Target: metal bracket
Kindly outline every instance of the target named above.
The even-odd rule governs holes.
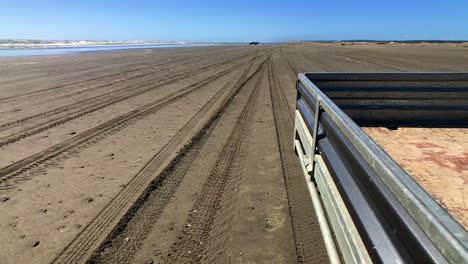
[[[318,139],[317,139],[319,124],[320,117],[322,111],[323,113],[323,109],[321,105],[321,102],[317,97],[316,102],[315,112],[314,121],[314,125],[312,139],[312,146],[311,150],[313,151],[310,163],[312,167],[310,173],[311,181],[314,181],[314,176],[313,178],[314,173],[315,163],[315,154],[317,154],[317,143]]]

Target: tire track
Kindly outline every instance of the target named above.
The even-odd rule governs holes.
[[[177,65],[184,66],[202,61],[208,56],[223,52],[221,51],[215,51],[203,56],[203,55],[187,58],[183,55],[180,55],[181,58],[176,57],[175,59],[170,59],[172,60],[150,66],[144,67],[139,67],[144,71],[150,71],[142,74],[132,77],[128,78],[123,78],[119,81],[128,81],[128,80],[147,76],[152,74],[152,73],[170,70],[173,65]],[[91,90],[91,89],[95,90],[97,88],[104,88],[117,82],[112,81],[109,85],[105,83],[103,86],[99,85],[95,87],[88,87],[83,90],[70,94],[64,95],[60,97],[54,98],[55,99],[64,98]],[[171,65],[164,68],[156,70],[153,70],[154,67],[164,66]],[[136,66],[140,63],[135,63]],[[217,60],[217,57],[213,58]],[[150,59],[154,61],[154,58]]]
[[[372,55],[366,54],[366,59],[362,58],[358,53],[356,56],[351,56],[348,54],[343,55],[333,54],[337,57],[349,58],[362,63],[371,64],[393,70],[398,71],[408,71],[408,69],[421,69],[421,65],[414,64],[403,61],[397,59],[385,57],[381,57],[376,54]],[[428,67],[425,63],[424,68],[433,71],[453,71],[447,68],[433,67]]]
[[[168,143],[164,146],[126,186],[106,207],[65,249],[53,262],[56,263],[80,263],[85,261],[89,258],[93,251],[108,234],[113,229],[108,223],[116,219],[120,219],[123,215],[143,192],[154,178],[154,175],[168,159],[173,152],[181,145],[190,132],[221,96],[222,92],[215,95]],[[257,73],[259,69],[255,70],[249,77],[248,74],[254,62],[251,61],[236,85],[235,90],[239,90],[243,85]],[[236,93],[232,93],[225,102],[218,110],[218,112],[223,111],[225,107],[234,97]]]
[[[353,60],[357,62],[367,64],[365,65],[371,64],[382,67],[390,69],[396,71],[402,71],[402,69],[398,67],[400,65],[396,64],[392,64],[395,65],[397,65],[397,67],[388,65],[389,64],[381,63],[380,63],[376,61],[366,60],[352,56],[346,55],[339,55],[335,53],[336,54],[332,54],[332,57],[334,57],[338,59],[341,58],[344,60],[351,59],[349,60]],[[367,55],[368,58],[372,58],[373,57],[371,57]],[[375,58],[375,57],[373,58],[374,60]]]
[[[206,242],[207,242],[222,201],[226,186],[236,167],[243,163],[243,160],[255,114],[255,107],[261,86],[260,81],[261,77],[250,94],[247,102],[238,119],[216,163],[202,188],[201,194],[197,199],[187,221],[187,226],[177,243],[172,246],[165,261],[169,263],[197,263],[202,260]]]
[[[8,190],[14,183],[28,179],[27,175],[17,178],[16,182],[11,180],[35,168],[37,168],[40,173],[47,168],[47,162],[51,163],[56,162],[75,152],[79,151],[80,147],[85,147],[87,143],[94,143],[93,140],[99,140],[100,135],[106,136],[109,133],[113,133],[146,116],[152,114],[161,108],[168,105],[173,102],[188,95],[199,88],[241,67],[242,63],[211,76],[194,84],[189,85],[177,91],[171,93],[153,102],[140,107],[137,109],[112,119],[98,126],[81,133],[65,141],[22,160],[0,169],[0,190]],[[258,57],[254,57],[248,62],[250,63]]]
[[[108,64],[104,65],[95,63],[98,61],[84,60],[80,61],[72,60],[64,62],[51,64],[45,63],[39,68],[22,69],[28,71],[24,73],[23,72],[24,76],[19,76],[16,80],[10,76],[8,77],[12,78],[2,82],[1,88],[9,87],[20,84],[26,84],[34,80],[40,80],[47,79],[50,74],[49,71],[54,70],[54,77],[57,77],[57,79],[63,81],[67,79],[69,75],[84,74],[90,73],[92,69],[93,73],[110,70],[117,67],[121,67],[132,66],[147,62],[146,60],[135,62],[139,59],[144,59],[140,57],[130,58],[134,61],[124,61],[120,59],[112,61],[110,65]],[[86,65],[87,66],[81,67],[73,67],[73,62]],[[70,69],[68,68],[73,68],[74,72],[70,73]],[[112,64],[114,61],[120,64],[116,65]],[[0,102],[1,100],[8,97],[1,97]],[[104,77],[109,74],[104,75],[100,77]],[[92,65],[87,65],[85,64],[89,63]],[[17,65],[13,64],[14,66],[18,67]],[[10,72],[6,72],[7,74]]]
[[[374,56],[367,56],[371,59],[374,61],[370,61],[366,60],[361,58],[363,57],[359,57],[359,60],[374,64],[380,65],[385,68],[390,68],[392,69],[396,67],[392,67],[388,65],[390,64],[375,62],[384,60],[389,62],[393,65],[397,65],[399,67],[395,70],[402,72],[400,71],[431,71],[438,72],[442,71],[449,72],[454,71],[453,69],[445,67],[441,67],[438,65],[434,67],[434,66],[429,63],[425,63],[424,65],[413,64],[403,61],[396,59],[391,59],[382,57]],[[459,70],[455,70],[455,71],[461,71]],[[356,59],[358,58],[354,58],[352,59]]]
[[[88,79],[56,86],[51,87],[37,91],[33,91],[26,93],[0,98],[0,102],[38,94],[52,91],[70,86],[83,84],[87,82],[96,81],[102,79],[109,78],[113,78],[119,75],[126,74],[137,71],[150,69],[155,67],[179,63],[187,59],[185,54],[179,56],[182,58],[178,58],[173,60],[155,64],[127,70],[111,74],[108,74]],[[208,55],[212,55],[218,53],[222,53],[222,50],[218,50],[211,53],[206,54],[200,53],[200,55],[194,57],[190,57],[189,60],[200,58],[202,59]],[[128,64],[124,64],[125,67],[129,67],[133,66],[140,65],[146,61],[142,62],[136,62]],[[116,81],[112,81],[101,85],[104,86],[112,85]],[[146,74],[134,77],[139,77],[147,75]],[[149,61],[154,60],[152,57]],[[120,64],[119,67],[123,67]],[[123,81],[120,78],[119,81]]]
[[[286,96],[284,89],[278,89],[279,93],[281,93],[281,98],[284,99],[284,103],[286,104],[288,112],[290,116],[290,119],[293,120],[294,118],[292,112],[288,109],[291,109],[290,106],[289,102],[287,101]],[[272,66],[270,67],[273,72],[273,75],[275,76],[275,80],[277,83],[279,88],[281,86],[275,64],[275,61],[272,56],[270,59],[270,63]]]
[[[192,144],[186,147],[171,164],[158,178],[156,182],[152,183],[137,202],[121,221],[118,225],[105,241],[94,254],[88,263],[115,263],[120,262],[127,263],[131,263],[136,253],[138,252],[152,228],[159,218],[162,211],[165,207],[178,187],[192,163],[198,156],[199,152],[222,116],[224,111],[244,86],[251,78],[242,81],[242,76],[229,94],[220,105],[216,113],[206,125],[200,131],[197,140],[192,140]],[[229,83],[226,88],[231,86]]]
[[[293,138],[293,122],[287,101],[280,87],[279,82],[274,63],[270,60],[269,67],[269,77],[272,102],[282,166],[285,181],[292,224],[296,247],[296,251],[298,258],[298,262],[305,263],[328,263],[328,259],[317,218],[311,204],[310,198],[298,160],[294,155],[294,151],[291,142],[291,138]]]
[[[245,187],[246,181],[246,166],[249,162],[245,161],[248,157],[252,157],[250,152],[250,143],[255,143],[251,139],[257,135],[250,133],[255,125],[256,113],[260,110],[261,104],[258,102],[253,110],[253,122],[249,125],[246,142],[249,144],[243,144],[240,154],[233,163],[230,172],[229,178],[226,184],[221,203],[212,227],[208,241],[206,241],[202,258],[202,263],[234,263],[240,259],[235,260],[234,253],[230,243],[239,243],[243,238],[238,229],[238,223],[232,224],[241,217],[241,205],[244,194],[241,185]],[[267,66],[260,75],[258,82],[255,85],[259,91],[257,97],[260,97],[266,88]]]
[[[182,181],[193,162],[198,156],[199,152],[217,124],[217,119],[208,128],[200,130],[199,134],[189,143],[166,169],[150,183],[148,187],[132,206],[100,246],[86,263],[130,263],[140,248],[165,207],[170,200]]]
[[[78,72],[81,74],[95,73],[99,73],[114,69],[118,67],[133,66],[149,62],[155,59],[164,59],[169,54],[158,54],[150,58],[141,53],[139,54],[123,53],[122,56],[112,58],[105,64],[98,60],[93,56],[78,57],[70,56],[62,57],[62,60],[54,61],[48,61],[46,57],[44,62],[40,68],[34,67],[25,69],[21,66],[29,63],[20,63],[19,66],[15,63],[6,65],[12,67],[21,68],[27,71],[25,73],[26,76],[19,76],[19,78],[9,80],[1,85],[18,84],[16,83],[24,84],[30,82],[31,80],[38,79],[48,79],[43,77],[50,75],[52,69],[54,73],[54,77],[60,77],[60,80],[66,80],[70,75],[73,76]],[[80,64],[77,68],[74,64]],[[72,73],[69,71],[71,70],[75,71]],[[186,53],[189,55],[192,53]],[[9,71],[6,72],[8,75]]]
[[[78,107],[87,102],[92,102],[98,99],[98,103],[87,108],[70,113],[65,116],[62,116],[57,119],[40,124],[19,132],[0,139],[0,147],[10,144],[43,131],[65,123],[83,116],[112,105],[161,87],[167,85],[171,84],[186,78],[203,72],[208,69],[223,65],[226,61],[219,62],[201,67],[194,70],[189,70],[186,72],[178,73],[162,79],[160,82],[155,84],[153,79],[142,85],[135,87],[128,93],[128,87],[120,89],[123,93],[122,96],[109,100],[108,96],[114,92],[111,92],[78,102],[71,105],[72,106],[66,106],[46,112],[44,115],[40,114],[32,117],[23,119],[22,122],[33,120],[37,118],[41,118],[56,114],[60,114],[68,110],[67,108],[71,107],[71,110],[76,109],[73,107]],[[245,54],[235,59],[241,59],[251,54]]]
[[[100,98],[104,98],[114,93],[128,90],[128,88],[135,88],[135,84],[130,84],[122,88],[103,94],[82,100],[79,101],[72,104],[57,108],[49,111],[10,122],[2,124],[0,124],[0,128],[8,127],[34,118],[47,115],[53,112],[55,113],[63,111],[69,108],[88,101],[95,100]],[[88,87],[86,90],[97,90],[95,89],[106,87],[119,82],[128,81],[132,79],[146,76],[151,75],[155,71],[151,71],[141,75],[128,78],[119,79],[115,80],[110,83],[102,84],[95,86]],[[188,62],[182,63],[175,61],[170,62],[179,65],[183,65],[195,63],[200,61],[201,59],[194,60],[191,58]],[[139,87],[150,84],[158,79],[151,79],[142,83],[138,83]],[[171,69],[171,67],[167,67],[159,70],[159,72],[164,71]],[[228,59],[237,59],[247,56],[244,54],[243,56],[236,57]],[[170,76],[170,74],[159,77],[164,78]],[[82,90],[75,93],[81,93],[86,92]],[[189,73],[190,71],[186,69],[185,74]],[[57,98],[53,98],[54,101],[62,97]]]
[[[291,79],[293,81],[295,81],[297,79],[297,75],[299,72],[297,68],[293,65],[288,57],[284,55],[283,48],[284,47],[280,47],[279,51],[279,55],[283,61],[287,66],[285,67],[289,69],[288,71]]]
[[[110,78],[117,77],[115,76],[126,74],[137,71],[144,70],[154,67],[161,66],[171,63],[172,62],[166,62],[158,64],[131,69],[120,72],[109,74],[88,79],[55,86],[43,89],[37,91],[33,91],[21,94],[0,98],[0,102],[17,99],[24,97],[31,96],[48,92],[52,92],[58,89],[64,88],[75,85],[80,85],[84,84],[88,82],[97,81],[101,79]],[[100,85],[97,88],[113,84],[116,82],[112,81],[111,82]],[[133,65],[137,65],[142,63],[133,63]],[[131,66],[132,64],[124,66]],[[123,81],[120,78],[119,81]],[[17,82],[13,84],[18,84]],[[46,78],[48,77],[43,77]]]
[[[309,65],[311,61],[316,63],[315,66],[319,67],[322,71],[329,72],[335,72],[339,71],[335,67],[331,66],[329,62],[326,62],[322,59],[325,58],[329,55],[323,55],[316,58],[304,55],[305,56],[300,56],[299,54],[295,55],[298,56],[303,66],[302,70],[303,69],[305,69],[309,68],[308,65]],[[305,58],[309,58],[308,59],[309,64],[307,62],[306,64]],[[303,53],[306,54],[308,53]],[[309,70],[304,70],[307,71]]]
[[[78,101],[71,104],[56,108],[45,112],[30,116],[6,123],[0,125],[0,131],[3,131],[13,126],[18,125],[27,121],[36,119],[42,117],[46,117],[72,109],[85,103],[91,103],[96,100],[109,98],[107,96],[119,95],[116,93],[128,91],[130,87],[132,90],[151,84],[159,79],[151,79],[147,81],[142,83],[138,83],[137,86],[134,84],[130,84],[124,87],[117,90],[112,91],[89,98]],[[145,76],[152,74],[155,71],[151,71],[151,72],[129,78],[123,79],[119,79],[115,80],[110,83],[90,87],[85,89],[87,90],[100,88],[124,81],[127,81],[134,78]],[[194,63],[200,60],[192,61],[180,64],[182,65]],[[160,76],[161,79],[169,77],[170,75]],[[158,70],[162,71],[170,69],[170,67],[166,68]],[[187,71],[182,74],[190,74],[190,71]],[[171,74],[174,76],[180,76],[181,74],[175,75]],[[60,99],[55,97],[53,100]],[[80,91],[76,93],[81,93],[84,91]]]

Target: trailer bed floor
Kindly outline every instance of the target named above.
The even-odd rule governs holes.
[[[381,127],[366,127],[362,129],[381,147],[407,172],[439,203],[456,219],[466,228],[468,227],[468,137],[468,129],[462,128],[400,128],[393,130]]]

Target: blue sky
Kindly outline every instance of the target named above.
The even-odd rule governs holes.
[[[365,39],[445,39],[449,40],[468,39],[468,0],[405,0],[333,0],[249,1],[245,0],[231,1],[195,1],[123,0],[119,1],[79,0],[60,1],[56,0],[0,0],[0,38],[55,39],[133,40],[168,40],[245,41],[255,40],[264,41],[315,40]]]

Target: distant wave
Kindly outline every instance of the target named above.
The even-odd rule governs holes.
[[[135,44],[136,43],[122,42],[117,44],[114,42],[105,44],[93,42],[93,44],[77,45],[76,44],[70,45],[63,45],[59,46],[55,45],[39,46],[30,46],[26,47],[22,46],[17,46],[12,48],[8,47],[7,48],[0,46],[0,57],[30,56],[60,55],[96,52],[105,52],[135,49],[147,49],[170,48],[193,47],[219,45],[235,45],[235,43],[209,42],[156,42],[158,43],[150,42],[142,42]]]
[[[0,40],[0,49],[13,48],[11,49],[20,48],[56,48],[79,47],[85,47],[108,46],[124,46],[151,45],[177,45],[190,44],[189,42],[181,41],[91,41],[87,40],[71,41],[54,41],[32,40]]]

